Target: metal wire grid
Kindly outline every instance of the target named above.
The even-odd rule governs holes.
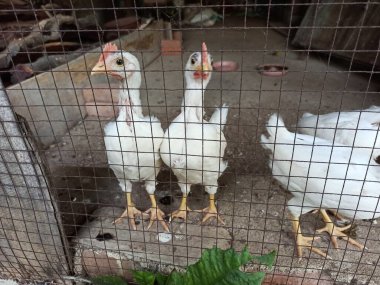
[[[348,274],[352,280],[374,282],[379,278],[377,266],[379,259],[376,247],[378,240],[375,236],[378,228],[367,222],[360,223],[359,227],[367,233],[361,233],[360,238],[373,249],[363,253],[344,246],[331,262],[310,254],[299,264],[289,249],[294,241],[288,236],[290,220],[285,213],[285,195],[277,190],[278,186],[270,183],[270,173],[265,167],[267,159],[258,143],[258,139],[262,133],[267,114],[280,111],[285,118],[298,116],[305,111],[303,98],[313,93],[321,93],[314,110],[331,111],[345,110],[345,96],[364,95],[362,100],[353,100],[354,109],[361,109],[376,102],[374,96],[379,92],[374,88],[379,48],[372,50],[358,48],[362,29],[379,29],[380,26],[363,26],[366,12],[377,3],[369,2],[335,3],[253,3],[208,5],[207,7],[221,10],[224,19],[214,27],[192,27],[179,25],[178,29],[189,35],[193,32],[200,32],[202,41],[208,42],[211,32],[219,32],[220,39],[226,39],[231,31],[242,32],[239,44],[232,46],[222,40],[218,47],[208,51],[220,55],[221,60],[228,59],[233,52],[238,52],[241,65],[238,74],[239,83],[236,88],[224,87],[224,75],[212,81],[205,94],[205,107],[214,107],[209,101],[207,93],[218,94],[217,106],[229,99],[225,92],[237,93],[237,99],[230,106],[230,113],[226,133],[228,147],[226,156],[231,167],[225,171],[226,187],[219,187],[218,207],[227,222],[227,227],[217,224],[211,225],[218,230],[214,239],[217,244],[222,244],[226,236],[219,236],[219,229],[224,228],[231,233],[231,244],[238,249],[248,244],[252,252],[265,253],[272,249],[278,250],[277,271],[283,270],[290,278],[295,274],[299,278],[322,280],[328,277],[338,282],[345,279],[341,275]],[[107,169],[101,170],[95,156],[99,153],[104,153],[104,149],[92,149],[90,138],[102,140],[101,133],[92,131],[86,124],[97,124],[97,130],[101,130],[109,119],[97,118],[86,119],[83,113],[84,126],[81,133],[69,133],[64,137],[69,139],[75,153],[81,153],[81,149],[76,150],[74,141],[80,137],[88,137],[88,153],[93,154],[90,159],[92,163],[85,168],[79,166],[67,165],[70,169],[68,173],[61,173],[54,169],[47,169],[53,191],[67,196],[66,202],[60,197],[55,197],[61,206],[59,213],[63,219],[62,225],[70,232],[66,237],[74,240],[80,231],[88,232],[90,243],[97,249],[102,238],[97,235],[117,228],[100,219],[100,228],[90,229],[87,221],[98,217],[91,212],[97,208],[116,205],[104,199],[104,195],[121,195],[111,171]],[[181,94],[185,88],[184,81],[180,88],[173,88],[165,81],[165,77],[172,72],[183,73],[188,54],[180,54],[181,68],[168,68],[164,57],[157,58],[153,69],[145,70],[146,65],[141,61],[144,85],[140,90],[147,91],[145,112],[155,114],[153,110],[163,108],[160,118],[163,125],[167,126],[173,119],[173,110],[178,110],[180,105],[170,102],[170,95],[174,92]],[[304,48],[294,48],[290,43],[292,30],[306,27],[288,25],[272,26],[273,17],[271,11],[277,7],[290,8],[290,24],[292,20],[293,9],[300,6],[318,8],[322,5],[336,5],[340,7],[339,15],[335,25],[329,26],[311,25],[310,43]],[[255,77],[259,82],[257,87],[245,88],[244,83],[254,72],[254,65],[246,61],[247,55],[255,53],[262,54],[262,64],[267,54],[274,51],[284,54],[281,64],[286,64],[290,54],[304,52],[304,68],[288,71],[300,74],[300,88],[286,89],[286,78],[278,80],[276,88],[268,88],[266,77]],[[139,231],[145,234],[136,236],[133,232],[123,233],[128,227],[127,221],[123,228],[115,232],[116,251],[123,252],[123,244],[130,243],[142,246],[142,251],[131,246],[132,262],[138,266],[139,261],[134,259],[135,254],[148,256],[149,246],[157,247],[159,258],[171,257],[175,265],[182,258],[187,263],[195,261],[194,252],[204,249],[203,238],[196,245],[189,243],[177,245],[173,240],[168,245],[186,248],[183,255],[165,253],[165,245],[157,241],[146,240],[146,225],[142,223]],[[335,40],[340,29],[353,29],[358,32],[347,69],[336,67],[333,58],[335,52],[347,52],[347,49],[335,50]],[[45,264],[34,265],[33,261],[39,262],[38,254],[33,250],[33,242],[29,241],[31,249],[23,248],[16,253],[13,248],[2,248],[2,258],[9,261],[15,256],[24,257],[30,265],[30,272],[26,279],[35,280],[44,279],[46,275]],[[342,10],[351,5],[364,5],[366,9],[358,24],[340,26]],[[168,5],[151,8],[142,7],[118,8],[113,1],[110,8],[97,8],[92,1],[90,10],[94,13],[106,10],[113,11],[115,20],[119,11],[135,11],[137,19],[139,11],[154,10],[157,18],[161,17],[160,10],[174,8]],[[317,29],[335,30],[330,49],[312,48],[313,31]],[[54,70],[50,88],[40,87],[37,79],[34,91],[63,90],[54,79],[54,73],[68,72],[73,88],[67,88],[78,94],[84,89],[74,83],[75,72]],[[354,67],[355,53],[377,53],[370,70]],[[272,50],[270,38],[274,29],[286,30],[283,48]],[[252,49],[250,31],[264,31],[264,47]],[[226,9],[243,9],[243,20],[238,25],[230,24]],[[328,90],[329,75],[338,75],[345,79],[342,90]],[[254,26],[248,15],[250,10],[267,9],[260,26]],[[366,83],[363,88],[350,90],[349,84],[353,74],[364,74]],[[177,199],[175,178],[170,172],[161,184],[170,189],[169,194]],[[162,74],[163,84],[161,88],[150,88],[147,73]],[[313,70],[313,52],[325,53],[326,57],[319,60],[328,68],[320,71]],[[323,73],[322,87],[308,88],[308,75]],[[63,167],[67,150],[62,143],[61,138],[52,133]],[[70,2],[71,8],[47,9],[54,17],[60,12],[82,12],[88,9],[77,8]],[[72,129],[72,121],[66,117],[62,107],[63,120],[50,119],[43,121],[53,129],[52,121],[63,122],[68,130]],[[108,257],[102,262],[96,260],[92,267],[99,271],[114,266]],[[149,95],[157,92],[164,92],[164,104],[155,105]],[[282,109],[282,100],[293,92],[299,92],[298,101],[294,100]],[[327,110],[324,94],[339,96],[339,100]],[[17,276],[18,267],[16,262],[13,270],[1,265],[4,276]],[[309,217],[301,226],[313,229],[319,221],[314,217]],[[246,103],[246,92],[255,93],[257,106]],[[279,92],[271,101],[278,100],[278,104],[269,105],[265,96],[270,92]],[[58,106],[82,108],[84,104],[78,99],[74,105],[59,102]],[[50,116],[49,107],[57,105],[43,101],[38,105]],[[26,103],[31,90],[20,85],[19,89]],[[65,279],[74,271],[47,273]],[[200,233],[191,233],[193,239],[201,238],[208,234],[201,226]],[[190,45],[186,39],[183,46],[188,53],[197,50]],[[96,200],[86,204],[85,198],[91,191]],[[89,72],[92,66],[85,60],[82,72]],[[29,124],[37,130],[39,121],[28,119]],[[19,218],[13,217],[13,222],[29,222],[26,217]],[[311,270],[327,272],[327,276],[319,274],[310,276]],[[246,155],[237,153],[239,144],[245,150],[249,150]],[[229,214],[223,211],[223,205],[232,204]],[[14,7],[7,11],[16,15],[22,10]],[[258,166],[252,164],[245,168],[241,167],[248,161],[256,161]],[[27,104],[12,107],[24,107],[31,113],[32,106]],[[152,51],[135,50],[135,54],[143,55]],[[34,260],[24,255],[27,250],[34,254]],[[27,49],[24,53],[28,58],[35,52]],[[5,237],[20,243],[19,236]],[[74,29],[69,32],[78,32],[80,45],[84,46],[79,32]],[[88,31],[99,32],[99,46],[103,41],[98,29]],[[31,7],[35,13],[47,10]],[[250,128],[251,139],[243,135]],[[113,212],[108,215],[114,219],[119,215]],[[65,223],[67,216],[74,216],[69,223]],[[187,228],[191,224],[191,223],[177,223]],[[78,205],[83,205],[80,213],[76,213]],[[46,154],[46,150],[40,146],[38,151]],[[79,249],[72,243],[69,248],[73,250]],[[270,213],[273,208],[277,209],[275,216]],[[183,9],[188,5],[182,4],[176,8]],[[103,240],[104,248],[111,242]],[[197,193],[203,189],[192,189]],[[3,231],[8,228],[2,223]],[[119,33],[119,27],[112,31]],[[32,233],[27,227],[25,233]],[[316,13],[312,23],[318,18]],[[216,78],[219,72],[213,71]],[[156,28],[157,33],[164,31]],[[247,115],[253,118],[245,120]],[[158,265],[165,266],[158,260]],[[20,32],[15,30],[6,33]],[[84,197],[77,202],[79,196]],[[15,210],[8,206],[9,211]],[[198,196],[198,200],[205,200]],[[62,37],[58,40],[63,43]]]

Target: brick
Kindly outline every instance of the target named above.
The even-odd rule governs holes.
[[[82,265],[86,273],[91,277],[103,275],[116,275],[123,276],[123,270],[121,266],[121,262],[115,258],[107,255],[107,252],[103,251],[95,251],[88,249],[82,251]]]
[[[180,55],[182,52],[182,41],[178,40],[162,40],[161,43],[161,53],[163,56]]]
[[[133,274],[132,270],[136,269],[135,268],[135,262],[133,260],[123,259],[121,263],[121,265],[123,273],[123,277],[127,279],[128,280],[132,280],[133,278]]]
[[[97,103],[93,102],[87,102],[89,103],[85,103],[85,105],[86,111],[88,116],[94,116],[112,118],[116,117],[118,113],[118,106],[115,104],[107,102],[101,102]]]
[[[307,273],[303,276],[292,276],[287,274],[281,273],[283,274],[267,274],[264,280],[263,285],[332,285],[335,283],[329,277],[325,276],[321,276],[317,274],[313,273]]]
[[[180,31],[173,31],[173,38],[174,40],[178,40],[182,42],[182,32]]]
[[[89,102],[118,102],[118,94],[119,90],[117,86],[106,84],[98,84],[100,85],[89,86],[85,87],[82,92],[83,94],[84,99],[86,103]]]

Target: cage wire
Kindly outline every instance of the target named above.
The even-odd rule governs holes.
[[[380,5],[377,1],[192,1],[188,0],[86,1],[0,0],[1,28],[1,122],[0,277],[26,282],[85,282],[98,275],[120,275],[131,281],[133,270],[145,269],[167,273],[175,269],[181,271],[198,260],[204,250],[215,247],[240,251],[247,247],[252,255],[259,255],[276,250],[276,264],[271,269],[248,263],[243,269],[248,272],[266,271],[266,284],[380,284],[378,205],[377,147],[379,120],[379,83]]]

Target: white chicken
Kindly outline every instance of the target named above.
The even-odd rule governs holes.
[[[179,209],[172,214],[172,218],[179,218],[186,219],[187,213],[190,209],[187,205],[187,196],[190,191],[191,184],[201,184],[205,185],[205,189],[209,196],[209,206],[203,210],[204,215],[202,223],[213,217],[222,223],[224,222],[219,215],[215,203],[215,195],[218,189],[218,179],[223,172],[227,168],[227,164],[223,159],[224,152],[227,145],[223,132],[228,113],[228,109],[225,105],[214,112],[208,123],[203,118],[203,99],[204,91],[211,78],[212,66],[211,57],[207,50],[206,44],[202,43],[202,52],[196,52],[191,55],[186,65],[185,77],[186,81],[186,88],[181,110],[183,111],[175,118],[166,131],[164,137],[160,150],[162,160],[171,168],[178,179],[178,182],[183,195]]]
[[[380,135],[378,134],[380,121],[380,107],[372,106],[367,109],[342,112],[336,112],[320,115],[315,115],[305,112],[297,124],[297,130],[302,133],[315,136],[338,143],[351,146],[373,148],[375,147],[373,157],[376,157],[380,154],[378,150],[380,149]],[[344,223],[348,222],[345,218],[331,210],[336,217]]]
[[[342,112],[335,112],[322,115],[315,115],[308,113],[303,114],[303,115],[297,124],[297,130],[302,133],[315,136],[346,145],[358,147],[366,147],[371,148],[375,147],[380,148],[380,135],[378,135],[380,120],[380,107],[373,106],[368,109]]]
[[[262,146],[271,151],[272,155],[269,164],[274,178],[284,187],[292,192],[293,196],[287,203],[289,210],[293,217],[293,230],[296,236],[297,252],[301,259],[303,248],[308,248],[312,251],[323,256],[328,255],[312,245],[313,237],[304,237],[301,232],[299,221],[300,215],[319,208],[326,226],[316,232],[325,232],[329,233],[334,246],[338,247],[337,238],[340,237],[361,249],[365,247],[342,232],[351,226],[339,228],[333,224],[325,209],[332,209],[351,219],[373,219],[380,216],[379,190],[380,182],[380,170],[379,165],[373,157],[371,149],[354,147],[335,143],[312,136],[292,133],[287,130],[282,119],[276,113],[270,117],[267,125],[268,137],[262,134],[261,139]]]
[[[119,50],[115,44],[106,44],[98,62],[92,70],[92,74],[105,73],[119,80],[120,84],[119,99],[120,111],[116,121],[111,122],[106,125],[104,129],[104,140],[106,148],[108,161],[110,167],[119,181],[119,184],[123,192],[126,192],[127,208],[120,217],[114,223],[120,223],[124,218],[128,218],[133,229],[136,230],[135,216],[143,213],[136,208],[132,200],[132,182],[145,181],[145,186],[151,200],[152,206],[146,213],[150,213],[150,222],[147,228],[150,228],[155,220],[158,220],[166,231],[169,231],[168,227],[163,218],[164,214],[157,206],[154,194],[156,186],[155,178],[160,169],[161,163],[159,154],[159,150],[164,134],[160,121],[155,117],[143,115],[140,97],[141,73],[139,62],[137,58],[130,53]]]

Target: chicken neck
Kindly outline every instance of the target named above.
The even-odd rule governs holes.
[[[142,118],[143,117],[142,110],[140,95],[141,79],[141,75],[135,73],[135,74],[131,75],[127,80],[123,80],[121,84],[119,95],[119,106],[126,106],[127,110],[127,113],[132,121],[135,116]],[[137,77],[140,76],[140,78]]]
[[[189,84],[187,85],[182,105],[182,110],[185,114],[186,115],[190,115],[186,119],[186,121],[191,121],[194,119],[193,118],[197,120],[198,121],[202,121],[203,119],[203,102],[205,86],[202,87],[202,85],[196,86],[193,84]],[[194,118],[194,113],[196,117],[197,118]]]

